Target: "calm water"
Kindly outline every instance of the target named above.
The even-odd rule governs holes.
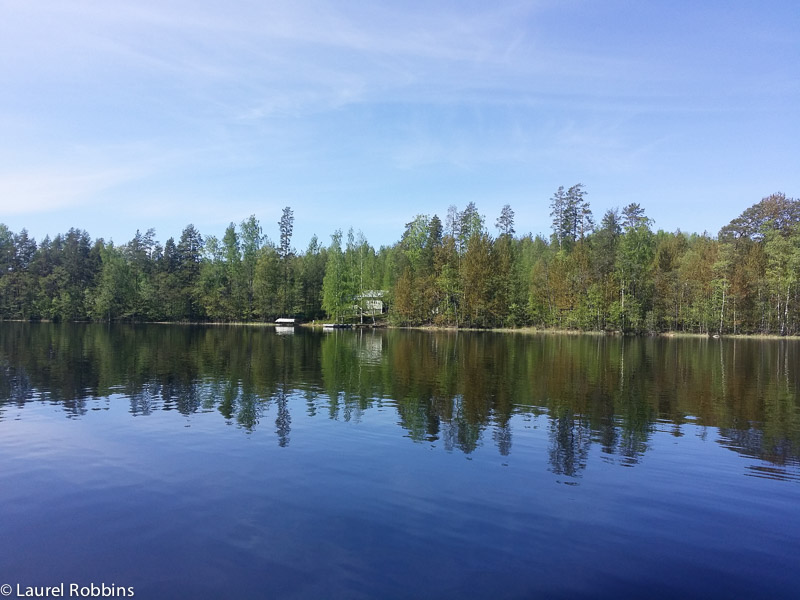
[[[40,586],[70,583],[133,587],[137,598],[797,598],[800,591],[800,345],[794,342],[690,339],[632,339],[389,331],[279,334],[269,328],[0,324],[0,585]]]

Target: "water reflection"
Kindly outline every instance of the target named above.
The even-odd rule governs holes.
[[[304,408],[308,415],[357,422],[373,407],[391,406],[406,436],[417,442],[440,442],[445,449],[469,454],[483,444],[492,444],[503,457],[513,453],[515,416],[546,420],[549,439],[548,460],[553,473],[575,478],[585,469],[595,445],[608,462],[634,466],[649,449],[657,426],[680,438],[687,423],[718,429],[722,446],[769,464],[757,475],[768,476],[800,465],[800,412],[798,408],[798,343],[787,341],[679,339],[628,339],[594,336],[539,336],[479,333],[380,331],[335,331],[324,335],[298,328],[292,336],[256,327],[118,326],[57,324],[1,324],[0,329],[0,422],[9,410],[35,400],[57,403],[69,418],[82,417],[94,400],[121,394],[129,399],[131,415],[145,417],[157,411],[175,411],[184,415],[213,410],[248,433],[269,428],[283,448],[291,443],[292,412]],[[267,412],[275,417],[272,425],[264,423]]]

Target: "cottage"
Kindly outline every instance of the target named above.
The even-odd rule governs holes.
[[[385,305],[383,301],[383,298],[386,292],[383,290],[367,290],[356,297],[363,309],[363,314],[372,316],[384,313],[385,311]]]

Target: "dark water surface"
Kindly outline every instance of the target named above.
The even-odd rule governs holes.
[[[272,328],[0,324],[0,583],[17,587],[71,584],[133,587],[138,598],[800,598],[800,344],[789,341],[658,339],[468,333],[305,331],[280,336]]]

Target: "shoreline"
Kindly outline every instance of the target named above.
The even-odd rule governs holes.
[[[410,330],[433,332],[446,332],[450,333],[467,332],[508,333],[514,334],[562,336],[588,336],[675,338],[734,339],[778,340],[800,340],[800,335],[786,335],[757,333],[751,334],[723,334],[670,331],[642,334],[607,331],[525,327],[515,328],[477,328],[427,325],[409,326],[362,324],[351,324],[353,329]],[[272,322],[257,322],[233,321],[229,322],[213,321],[115,321],[110,323],[105,321],[64,321],[58,322],[44,319],[35,321],[16,319],[0,320],[0,324],[5,323],[30,323],[104,325],[152,325],[238,327],[273,328],[280,325]],[[293,326],[322,331],[324,322],[303,322]]]

